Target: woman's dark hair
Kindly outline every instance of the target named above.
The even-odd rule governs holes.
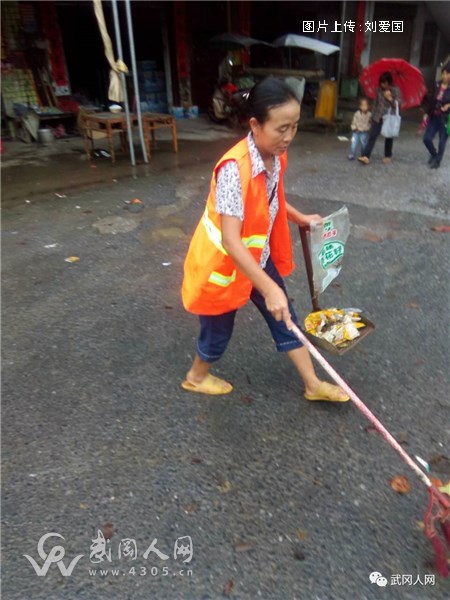
[[[386,71],[387,72],[382,73],[379,79],[379,85],[383,84],[381,83],[386,83],[391,86],[393,85],[393,80],[392,75],[390,72]]]
[[[443,71],[447,71],[445,72],[450,73],[450,61],[447,61],[441,68],[441,72]]]
[[[294,100],[300,104],[299,100],[293,89],[283,81],[272,77],[268,77],[257,83],[250,91],[246,104],[246,112],[248,118],[254,117],[262,125],[268,118],[270,110],[287,102]]]

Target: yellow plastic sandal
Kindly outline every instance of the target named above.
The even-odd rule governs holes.
[[[196,384],[186,380],[182,382],[181,387],[188,391],[206,394],[209,395],[217,395],[228,394],[233,390],[233,386],[226,381],[210,374],[208,374],[202,382]]]
[[[325,382],[321,382],[316,391],[315,394],[304,394],[305,399],[312,401],[344,402],[346,402],[350,400],[349,396],[339,387],[335,385]]]

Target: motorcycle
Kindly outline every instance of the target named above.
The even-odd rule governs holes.
[[[214,122],[220,124],[227,124],[232,128],[245,123],[245,113],[244,106],[250,90],[239,90],[235,84],[229,82],[225,82],[215,88],[211,102],[207,112],[210,119]]]

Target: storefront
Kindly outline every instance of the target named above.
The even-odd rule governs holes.
[[[206,112],[219,76],[219,66],[227,55],[226,49],[212,46],[209,40],[216,35],[229,32],[245,35],[269,42],[286,33],[304,33],[304,22],[327,24],[319,31],[311,30],[308,35],[340,47],[341,51],[327,57],[297,48],[289,50],[267,46],[252,46],[250,51],[237,52],[236,62],[247,68],[277,68],[286,67],[320,72],[325,79],[353,78],[357,88],[357,78],[360,67],[382,56],[402,56],[422,69],[429,85],[434,79],[436,64],[449,49],[448,40],[424,2],[376,2],[360,0],[356,2],[325,1],[321,2],[266,2],[246,0],[207,2],[193,0],[131,1],[134,43],[139,79],[139,91],[143,110],[165,112],[175,105],[186,109],[193,105]],[[79,104],[106,108],[108,104],[109,67],[91,0],[11,1],[1,3],[2,21],[2,117],[11,120],[30,107],[38,107],[47,114],[75,113]],[[344,27],[344,23],[383,22],[402,21],[402,32],[363,31]],[[127,31],[125,1],[117,3],[121,28],[124,61],[131,70],[130,49]],[[104,0],[102,4],[107,28],[116,48],[111,0]],[[128,77],[130,107],[134,106],[132,78]]]

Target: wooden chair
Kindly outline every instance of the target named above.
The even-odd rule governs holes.
[[[175,118],[174,116],[162,113],[143,113],[142,118],[144,137],[148,159],[151,157],[151,143],[155,144],[155,132],[157,129],[170,127],[172,131],[172,137],[173,149],[176,154],[178,151],[178,146],[176,126]]]

